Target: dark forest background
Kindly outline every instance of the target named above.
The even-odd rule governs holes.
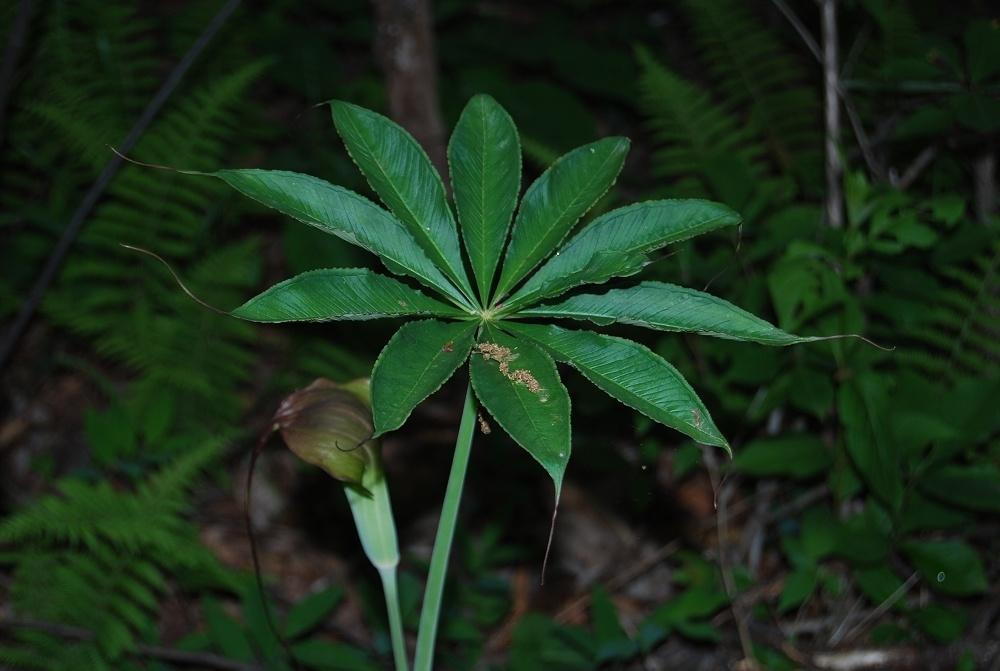
[[[521,133],[526,184],[566,150],[609,134],[629,135],[634,145],[622,177],[594,212],[653,197],[703,196],[734,206],[746,219],[739,231],[686,242],[647,270],[651,277],[708,290],[803,336],[861,332],[892,352],[850,339],[779,349],[680,335],[638,336],[686,374],[735,448],[732,462],[615,404],[573,377],[574,446],[546,585],[538,586],[552,496],[544,472],[499,432],[476,439],[443,615],[440,668],[524,671],[595,669],[999,669],[1000,657],[1000,297],[996,159],[1000,106],[1000,26],[995,6],[979,1],[809,0],[532,1],[400,0],[305,2],[246,2],[230,15],[128,154],[136,160],[197,170],[250,166],[302,171],[368,194],[335,133],[324,101],[336,97],[384,112],[412,131],[436,158],[468,97],[488,92],[510,111]],[[250,451],[282,397],[320,376],[343,382],[368,374],[394,323],[257,328],[205,311],[180,292],[162,266],[118,246],[126,242],[164,255],[206,301],[229,309],[279,279],[314,267],[373,265],[374,258],[262,208],[210,181],[124,164],[106,184],[29,325],[0,366],[0,669],[290,669],[287,652],[267,624],[243,525],[243,487]],[[223,5],[219,1],[5,0],[0,11],[5,48],[0,87],[0,334],[8,331],[79,205],[157,90]],[[376,574],[364,560],[340,485],[301,465],[275,441],[257,466],[252,521],[261,551],[266,597],[295,658],[307,669],[388,669],[389,643]],[[421,406],[405,429],[385,438],[384,451],[404,553],[403,616],[412,634],[465,384],[457,379]]]

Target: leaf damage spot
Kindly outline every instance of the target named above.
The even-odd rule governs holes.
[[[497,361],[501,374],[514,383],[524,386],[531,392],[536,394],[542,391],[542,387],[530,371],[523,369],[510,370],[510,364],[516,357],[508,347],[492,343],[478,343],[475,351],[483,356],[487,360]]]
[[[449,340],[443,345],[442,350],[443,352],[450,353],[454,351],[454,340]]]

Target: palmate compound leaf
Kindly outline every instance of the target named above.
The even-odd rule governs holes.
[[[587,331],[568,330],[556,326],[506,322],[504,328],[541,346],[557,360],[571,365],[598,387],[614,398],[660,423],[680,431],[700,443],[721,447],[730,452],[730,447],[714,423],[707,409],[683,376],[668,362],[644,346],[629,340]]]
[[[638,326],[665,331],[688,332],[728,339],[780,346],[827,339],[823,337],[800,337],[784,331],[764,320],[720,298],[696,290],[660,282],[645,282],[633,287],[611,290],[603,294],[578,294],[556,304],[542,305],[521,310],[518,314],[523,316],[565,318],[590,321],[602,326],[618,323]]]
[[[434,320],[424,320],[403,325],[390,340],[379,356],[372,373],[372,404],[376,437],[401,427],[416,405],[438,390],[466,360],[472,347],[477,324],[469,321],[447,323]]]
[[[556,160],[528,189],[523,198],[511,232],[511,240],[502,267],[496,294],[500,300],[522,279],[554,251],[580,218],[611,188],[623,166],[629,147],[628,139],[620,137],[609,137],[573,150]]]
[[[473,293],[464,269],[455,221],[447,201],[443,182],[424,150],[414,138],[396,123],[377,113],[347,102],[333,101],[331,107],[334,123],[349,153],[376,193],[408,230],[428,256],[472,300]]]
[[[433,288],[461,304],[465,303],[464,297],[447,279],[416,242],[405,225],[389,213],[360,195],[315,177],[294,172],[247,169],[243,170],[223,170],[207,174],[217,177],[250,198],[282,213],[361,247],[379,256],[391,272],[410,275],[428,287]]]
[[[379,318],[420,315],[435,316],[459,316],[461,312],[414,289],[392,278],[378,274],[366,269],[324,269],[309,271],[276,284],[232,311],[233,316],[249,321],[268,323],[307,321],[365,320]]]
[[[485,304],[489,299],[495,271],[504,247],[519,193],[521,177],[521,153],[517,130],[509,114],[489,95],[477,95],[471,99],[463,111],[451,137],[448,147],[449,168],[464,242],[474,272],[481,301]]]
[[[669,244],[681,241],[722,227],[736,225],[741,221],[740,215],[724,205],[698,199],[677,199],[643,202],[617,209],[596,218],[561,248],[505,302],[504,311],[513,311],[546,298],[554,297],[582,284],[602,283],[613,277],[635,274],[645,265],[647,254]]]
[[[570,400],[551,357],[532,343],[500,331],[496,326],[486,325],[470,358],[471,380],[476,396],[497,422],[509,435],[543,466],[553,480],[558,501],[564,474],[571,452],[570,427]]]

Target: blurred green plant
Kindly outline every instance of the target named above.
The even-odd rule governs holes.
[[[713,565],[694,553],[684,552],[679,556],[679,565],[672,576],[677,588],[676,593],[635,625],[631,634],[623,628],[615,603],[602,587],[594,587],[590,601],[590,627],[573,626],[559,623],[540,614],[530,614],[521,619],[514,633],[508,666],[503,667],[509,671],[540,671],[551,669],[562,671],[582,671],[609,666],[615,667],[634,661],[653,650],[670,635],[675,633],[693,642],[718,643],[719,634],[710,618],[729,602],[717,570]]]
[[[43,626],[15,622],[11,642],[0,646],[0,660],[16,668],[64,671],[82,668],[107,669],[123,663],[138,643],[156,640],[160,600],[169,588],[168,577],[178,578],[184,584],[232,589],[235,585],[211,552],[200,543],[196,527],[185,517],[190,507],[188,492],[200,474],[218,455],[219,446],[213,442],[193,448],[138,484],[133,490],[118,490],[108,481],[87,482],[78,478],[67,478],[58,483],[59,494],[45,497],[31,507],[0,522],[0,543],[17,548],[0,555],[1,562],[12,566],[11,602],[21,617],[33,618]],[[44,624],[57,623],[78,633],[68,641],[61,630]]]

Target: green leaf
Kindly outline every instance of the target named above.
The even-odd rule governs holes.
[[[729,601],[724,591],[714,584],[707,584],[690,588],[660,606],[640,624],[636,638],[641,650],[649,651],[675,628],[680,629],[684,624],[693,625],[713,614]]]
[[[242,617],[247,634],[258,652],[258,656],[264,660],[278,671],[291,671],[282,661],[284,657],[284,652],[280,640],[272,629],[265,611],[265,596],[260,593],[255,584],[251,587],[248,583],[243,590],[241,602]]]
[[[621,626],[616,608],[610,597],[602,587],[598,586],[593,590],[591,602],[591,616],[597,647],[596,657],[599,663],[615,660],[624,660],[636,655],[637,647]]]
[[[739,215],[725,205],[697,199],[682,199],[643,202],[614,210],[598,217],[571,239],[507,301],[508,308],[516,308],[558,295],[576,286],[604,282],[612,277],[636,274],[647,262],[646,255],[666,245],[684,240],[719,228],[738,224],[741,220]]]
[[[889,531],[881,527],[872,513],[874,498],[868,505],[864,512],[852,516],[843,521],[837,530],[837,538],[834,553],[858,564],[877,564],[885,562],[891,548],[891,540],[889,536]]]
[[[203,603],[203,611],[210,638],[217,649],[228,657],[242,661],[248,662],[254,659],[254,654],[252,646],[245,632],[241,626],[224,612],[219,602],[212,598],[206,598]]]
[[[312,176],[292,172],[247,169],[249,170],[225,170],[210,174],[220,179],[250,198],[295,219],[323,230],[378,255],[393,274],[405,273],[459,301],[463,298],[421,248],[403,223],[384,210],[360,195]]]
[[[681,374],[668,362],[644,346],[628,340],[587,331],[573,331],[550,325],[525,324],[506,322],[504,327],[539,344],[558,360],[572,365],[593,383],[611,396],[654,420],[679,431],[701,443],[731,449],[715,425],[707,409]]]
[[[898,516],[896,524],[898,534],[907,535],[920,531],[931,530],[956,529],[968,526],[972,520],[972,513],[937,501],[927,497],[916,491],[908,491],[905,497],[903,506]]]
[[[488,325],[481,336],[470,362],[472,385],[479,400],[504,430],[543,466],[553,480],[558,501],[564,473],[571,453],[570,426],[570,399],[559,377],[555,364],[549,356],[533,344],[508,335]]]
[[[900,589],[903,585],[903,580],[896,575],[892,569],[885,565],[878,565],[869,567],[855,568],[853,572],[854,579],[858,586],[873,605],[879,606],[887,602],[895,596],[895,600],[892,606],[898,609],[906,602],[900,599],[903,593]]]
[[[396,123],[377,113],[347,102],[334,101],[331,106],[334,123],[351,156],[373,189],[394,214],[401,220],[429,257],[471,298],[471,288],[464,270],[455,222],[447,202],[443,182],[424,150],[412,136]]]
[[[922,630],[941,643],[949,643],[959,638],[965,630],[968,620],[968,613],[964,610],[937,604],[931,604],[923,608],[914,611],[909,614],[910,619]]]
[[[938,500],[967,509],[988,512],[1000,512],[1000,470],[991,465],[967,466],[947,465],[930,471],[920,482],[921,490]]]
[[[390,340],[377,359],[372,374],[372,403],[376,437],[400,427],[408,418],[414,407],[440,388],[466,359],[472,347],[476,326],[474,322],[444,322],[426,320],[404,324]]]
[[[517,130],[509,114],[489,95],[477,95],[471,99],[460,116],[448,146],[448,156],[455,201],[465,245],[475,276],[483,306],[489,301],[495,271],[505,243],[520,189],[521,173],[521,153]]]
[[[852,380],[841,386],[838,396],[838,407],[845,430],[845,441],[847,449],[861,476],[868,484],[875,495],[879,497],[894,510],[899,510],[903,494],[903,485],[898,444],[885,433],[884,421],[887,411],[887,401],[886,392],[880,380],[873,376],[866,374]]]
[[[978,19],[969,22],[965,31],[964,38],[968,71],[973,82],[978,83],[984,82],[1000,71],[1000,28],[995,20]]]
[[[804,562],[814,564],[835,551],[839,540],[840,525],[827,507],[815,507],[807,510],[801,515],[801,533],[799,538]]]
[[[980,558],[974,549],[964,542],[955,540],[953,541],[913,541],[902,544],[903,551],[931,587],[944,593],[963,596],[983,593],[989,588]]]
[[[380,667],[369,659],[365,653],[358,649],[348,645],[339,643],[334,643],[324,639],[314,637],[292,645],[292,652],[296,660],[311,669],[322,671],[376,671]]]
[[[832,456],[820,439],[809,434],[791,434],[777,437],[754,440],[741,449],[730,466],[733,470],[760,477],[765,476],[785,475],[797,478],[806,478],[818,475],[827,471],[833,462]]]
[[[789,573],[785,581],[779,601],[778,608],[778,613],[784,613],[791,609],[800,605],[812,594],[818,583],[818,568],[814,565],[808,565],[799,568]]]
[[[249,321],[270,323],[300,321],[362,320],[413,315],[458,316],[462,313],[392,278],[374,273],[368,269],[325,269],[306,272],[272,286],[231,312],[233,316]]]
[[[284,624],[284,636],[289,639],[295,638],[309,632],[320,624],[332,611],[341,600],[344,593],[343,589],[339,587],[330,587],[309,595],[297,603],[289,612]]]
[[[554,251],[577,222],[613,184],[623,166],[629,147],[629,140],[619,137],[609,137],[578,148],[557,159],[526,191],[515,221],[496,294],[501,298],[542,261]]]
[[[690,332],[721,338],[781,346],[824,339],[820,337],[800,337],[786,332],[722,299],[703,292],[666,283],[649,281],[629,288],[611,290],[603,294],[581,294],[573,296],[558,304],[537,306],[520,311],[520,315],[588,320],[603,326],[615,323],[634,325],[663,331]]]

